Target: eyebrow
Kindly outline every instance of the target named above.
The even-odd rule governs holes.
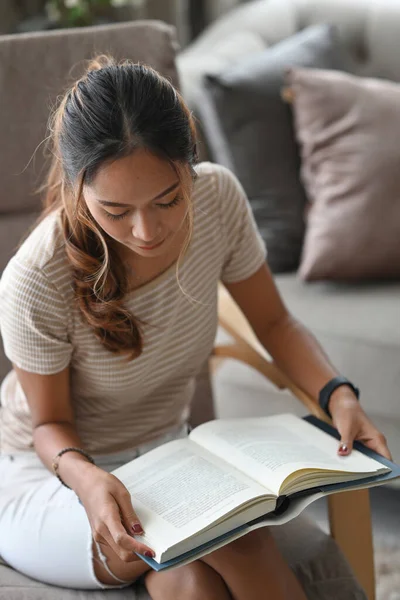
[[[179,184],[179,181],[177,181],[155,197],[151,200],[153,201],[157,200],[165,196],[177,188]],[[106,200],[96,199],[99,203],[105,206],[122,207],[132,207],[132,205],[128,204],[113,202]]]

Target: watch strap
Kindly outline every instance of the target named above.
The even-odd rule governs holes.
[[[359,399],[360,393],[358,388],[353,384],[344,376],[338,376],[331,379],[321,390],[319,394],[319,405],[330,418],[331,416],[328,407],[330,398],[332,394],[337,388],[341,386],[346,385],[351,388],[358,400]]]

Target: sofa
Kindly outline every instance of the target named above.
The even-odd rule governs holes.
[[[195,114],[200,118],[199,102],[202,97],[201,88],[204,75],[218,73],[239,63],[246,56],[272,46],[306,28],[319,23],[330,23],[337,26],[342,43],[352,62],[352,72],[358,75],[382,78],[400,82],[399,46],[400,4],[392,0],[278,0],[256,0],[243,3],[214,22],[188,47],[177,58],[182,90]],[[400,461],[400,409],[399,396],[400,372],[400,281],[375,281],[345,282],[323,281],[303,283],[294,271],[276,274],[275,280],[288,307],[317,337],[338,369],[361,387],[361,401],[366,411],[386,436],[395,461]],[[282,410],[282,395],[247,370],[227,363],[216,377],[217,407],[221,414],[263,414]],[[213,159],[201,121],[199,126],[203,136],[202,151],[204,156]],[[288,399],[284,406],[296,412],[300,409]],[[234,395],[227,393],[228,389],[235,390]]]

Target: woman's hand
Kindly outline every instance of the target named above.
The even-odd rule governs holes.
[[[143,529],[131,503],[130,493],[118,478],[111,474],[94,466],[90,473],[80,485],[76,492],[88,516],[94,540],[99,543],[109,545],[123,562],[132,562],[141,559],[134,553],[154,557],[154,552],[148,547],[134,539],[134,535],[143,534]]]
[[[329,402],[329,410],[332,416],[332,420],[334,425],[339,432],[341,437],[338,453],[343,456],[350,454],[353,446],[353,441],[357,440],[361,442],[367,447],[382,455],[390,460],[392,458],[388,448],[385,436],[374,426],[365,413],[356,397],[350,388],[345,386],[341,386],[334,391]]]

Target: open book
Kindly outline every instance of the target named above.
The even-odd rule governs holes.
[[[314,417],[303,419],[289,414],[268,417],[221,420],[210,421],[193,429],[187,438],[166,443],[113,471],[131,493],[133,506],[143,526],[145,535],[136,537],[151,547],[156,554],[154,559],[141,557],[157,571],[188,563],[258,527],[281,524],[297,516],[308,504],[327,493],[376,485],[400,475],[400,467],[358,444],[349,457],[340,457],[337,453],[338,445],[334,430]]]

